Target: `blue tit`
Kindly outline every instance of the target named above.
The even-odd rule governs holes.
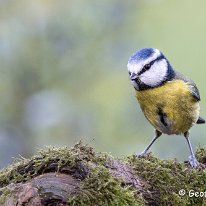
[[[194,82],[175,70],[173,68],[162,52],[157,49],[151,48],[142,48],[130,57],[127,66],[131,82],[135,89],[137,99],[140,105],[142,111],[147,119],[155,129],[155,134],[152,141],[140,155],[142,156],[146,155],[149,149],[152,145],[162,134],[162,133],[170,135],[174,134],[179,135],[184,135],[188,144],[190,151],[189,161],[192,167],[198,167],[198,162],[195,157],[189,138],[189,129],[195,124],[205,123],[205,120],[199,116],[200,106],[199,108],[200,94]]]

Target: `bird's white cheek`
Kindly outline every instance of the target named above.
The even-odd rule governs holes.
[[[165,79],[167,75],[167,64],[166,60],[161,60],[159,61],[154,63],[149,70],[144,73],[140,76],[140,80],[145,84],[149,86],[154,87],[160,85]]]

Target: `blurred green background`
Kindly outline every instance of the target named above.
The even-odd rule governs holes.
[[[152,47],[159,48],[168,58],[172,65],[195,81],[201,93],[201,115],[206,117],[206,89],[205,85],[206,63],[206,49],[205,45],[206,25],[205,1],[201,0],[197,2],[184,0],[180,1],[149,0],[129,1],[119,0],[91,1],[81,0],[60,1],[48,0],[41,1],[15,0],[0,0],[0,7],[0,112],[0,168],[14,161],[12,157],[22,156],[29,157],[39,149],[47,145],[60,146],[71,146],[81,139],[86,143],[96,147],[97,151],[109,152],[113,155],[122,156],[141,152],[150,141],[153,136],[153,129],[145,119],[134,96],[134,90],[128,78],[126,64],[131,54],[142,47]],[[153,153],[163,158],[177,158],[181,160],[187,159],[189,152],[185,139],[180,136],[170,136],[164,135],[152,148]],[[206,129],[204,125],[192,127],[191,134],[191,139],[194,149],[199,145],[205,146],[206,140],[205,133]]]

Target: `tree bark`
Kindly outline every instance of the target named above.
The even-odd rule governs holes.
[[[10,188],[9,189],[10,191],[10,195],[7,199],[6,197],[4,202],[0,205],[13,206],[21,206],[25,205],[42,206],[50,204],[51,205],[67,205],[67,200],[69,199],[69,195],[77,189],[78,189],[79,183],[80,181],[72,177],[71,175],[58,173],[47,173],[36,177],[30,181],[24,183],[12,184],[6,187]]]

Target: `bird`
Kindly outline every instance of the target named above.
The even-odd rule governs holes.
[[[130,80],[135,90],[136,97],[139,103],[140,107],[146,118],[155,129],[155,133],[153,139],[145,149],[139,156],[145,156],[153,144],[162,134],[173,135],[180,135],[184,136],[188,144],[190,153],[189,160],[191,167],[195,168],[199,165],[192,148],[189,136],[190,136],[189,129],[195,124],[201,124],[205,123],[205,119],[199,116],[200,110],[199,101],[200,103],[200,94],[197,87],[193,81],[173,68],[173,67],[165,56],[160,50],[153,48],[142,48],[136,52],[129,58],[127,66]]]

